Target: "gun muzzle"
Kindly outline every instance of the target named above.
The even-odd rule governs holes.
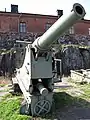
[[[40,51],[46,50],[51,47],[52,43],[56,40],[67,30],[74,24],[79,20],[83,18],[84,17],[86,13],[84,8],[81,4],[75,3],[73,6],[73,8],[70,14],[68,15],[64,15],[55,22],[39,39],[36,39],[32,45],[32,47],[33,47],[39,50]]]

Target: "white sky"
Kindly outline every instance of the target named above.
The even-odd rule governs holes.
[[[58,10],[56,9],[62,9],[64,10],[64,14],[67,14],[72,9],[72,5],[75,3],[81,3],[84,7],[86,11],[86,14],[85,19],[89,19],[90,21],[90,0],[0,0],[0,11],[4,11],[6,7],[6,11],[9,12],[11,11],[11,4],[17,4],[18,6],[18,8],[19,12],[26,13],[31,13],[40,14],[44,14],[49,15],[47,14],[52,15],[57,15],[56,11]]]

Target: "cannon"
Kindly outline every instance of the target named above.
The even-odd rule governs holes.
[[[63,16],[56,21],[42,36],[38,38],[32,43],[27,43],[25,50],[24,60],[22,65],[18,68],[16,68],[15,77],[12,78],[13,84],[18,84],[23,94],[25,99],[25,103],[21,106],[20,113],[23,114],[30,114],[33,116],[39,116],[43,114],[47,114],[51,110],[53,99],[54,81],[54,79],[58,79],[55,76],[56,73],[52,72],[54,71],[52,68],[52,56],[53,52],[52,47],[53,42],[54,42],[66,31],[74,24],[79,20],[83,18],[84,17],[86,13],[82,5],[77,3],[76,2],[73,6],[73,9],[72,9],[70,14],[66,16]]]

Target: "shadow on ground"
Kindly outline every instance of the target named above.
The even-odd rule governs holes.
[[[51,120],[86,120],[86,119],[90,120],[90,103],[87,101],[81,98],[77,97],[73,97],[68,94],[64,92],[57,92],[59,93],[55,93],[54,96],[54,101],[52,106],[51,113],[49,113],[49,114],[42,117],[43,118],[45,118]]]

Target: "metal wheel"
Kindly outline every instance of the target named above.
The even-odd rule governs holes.
[[[30,115],[31,113],[30,109],[30,105],[25,102],[21,105],[20,110],[20,114],[25,115]]]
[[[41,114],[46,114],[50,111],[51,105],[49,101],[45,100],[41,100],[37,102],[34,108],[34,114],[38,116],[43,115]]]

